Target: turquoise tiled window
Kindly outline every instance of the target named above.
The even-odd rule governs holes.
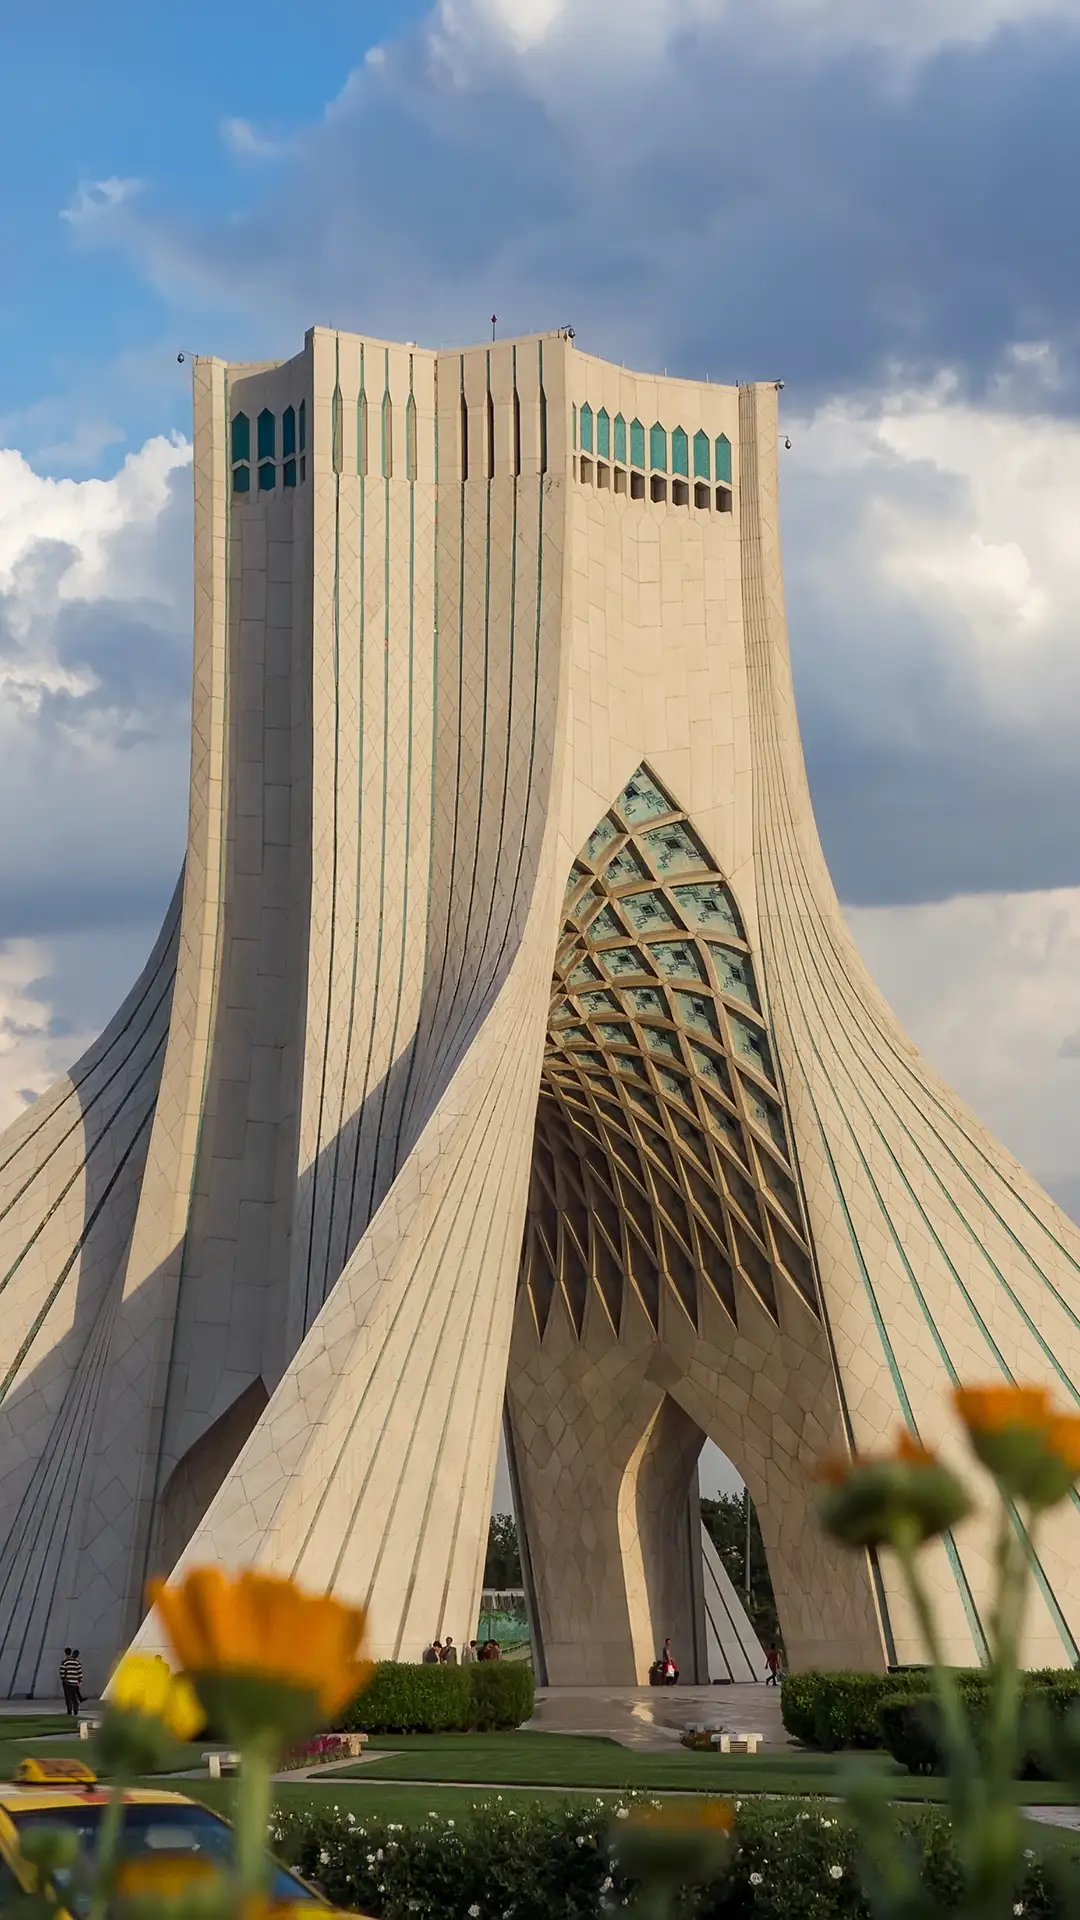
[[[642,844],[657,870],[662,874],[679,873],[705,868],[708,864],[694,838],[683,824],[675,822],[670,825],[650,830],[644,834]]]
[[[704,979],[704,972],[695,947],[690,942],[651,942],[649,949],[650,956],[664,975],[671,978],[688,978],[698,982]]]
[[[285,488],[294,488],[297,483],[297,472],[296,459],[292,458],[285,461],[283,465],[283,484]]]
[[[270,410],[264,409],[258,414],[257,427],[257,452],[259,460],[274,459],[276,452],[276,424],[274,415]]]
[[[357,402],[357,472],[362,475],[368,474],[369,466],[369,441],[368,404],[365,392],[361,389]]]
[[[294,455],[296,451],[296,418],[294,408],[290,406],[285,409],[282,419],[282,453],[285,458]]]
[[[627,432],[625,418],[619,413],[615,416],[614,425],[614,459],[618,462],[626,463],[627,457]]]
[[[677,906],[691,927],[714,928],[726,928],[741,938],[742,932],[731,896],[720,883],[709,883],[678,886],[673,889]]]
[[[233,462],[250,459],[250,423],[247,415],[241,412],[233,416],[231,424],[231,450]]]
[[[650,932],[676,927],[676,922],[664,894],[657,889],[625,895],[621,903],[625,914],[634,930],[638,932]]]
[[[410,393],[406,405],[406,477],[411,481],[415,481],[417,477],[418,456],[417,423],[417,410],[414,396]]]
[[[596,429],[597,453],[599,457],[610,458],[610,418],[606,409],[602,408],[596,416]]]
[[[606,815],[594,830],[586,845],[585,854],[590,863],[596,865],[600,855],[619,836],[619,826]]]
[[[274,489],[276,482],[276,468],[272,462],[266,462],[258,467],[258,480],[260,492]]]
[[[246,465],[238,465],[233,472],[233,491],[237,494],[247,494],[250,490],[250,468]]]
[[[709,435],[700,429],[694,436],[694,478],[702,478],[706,480],[710,479],[710,448]]]
[[[731,445],[727,436],[722,434],[716,438],[715,447],[715,474],[718,481],[731,485],[732,477]]]
[[[298,441],[299,449],[302,453],[306,448],[306,402],[301,401],[298,411]]]
[[[653,470],[667,471],[667,438],[666,431],[660,423],[654,423],[650,430],[649,442],[650,452],[650,465]]]
[[[393,413],[390,392],[386,391],[382,402],[381,435],[382,474],[386,479],[393,476]]]
[[[616,804],[624,819],[631,823],[661,816],[672,811],[671,803],[643,770],[639,769],[628,782]]]
[[[643,423],[636,418],[630,425],[630,464],[643,469],[645,465],[645,431]]]
[[[672,472],[677,475],[688,476],[688,464],[689,452],[688,437],[686,433],[681,427],[677,427],[672,434],[671,450],[672,454]]]
[[[581,449],[589,454],[593,451],[593,415],[591,407],[587,403],[581,408],[580,419],[580,439]]]

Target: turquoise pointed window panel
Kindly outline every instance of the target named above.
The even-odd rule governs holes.
[[[665,1029],[647,1027],[642,1029],[642,1037],[648,1050],[652,1053],[664,1055],[677,1061],[681,1061],[681,1052],[676,1034]]]
[[[604,967],[613,978],[647,975],[650,971],[639,950],[633,947],[623,946],[606,950],[602,956]]]
[[[591,407],[587,403],[581,408],[580,417],[580,442],[582,451],[591,454],[593,450],[593,415]]]
[[[390,394],[387,390],[383,396],[381,422],[381,464],[383,477],[389,479],[393,474],[393,408]]]
[[[774,1077],[769,1046],[765,1032],[731,1011],[729,1015],[733,1043],[736,1050],[753,1067],[766,1078],[771,1081]]]
[[[610,418],[605,408],[601,408],[596,417],[596,449],[598,457],[605,458],[610,458]]]
[[[233,472],[233,490],[235,494],[248,494],[250,490],[250,469],[247,464],[237,465]]]
[[[727,436],[722,434],[716,438],[715,447],[715,476],[717,480],[728,485],[732,485],[732,466],[731,445]]]
[[[276,468],[273,463],[266,462],[258,467],[258,483],[260,492],[273,490],[276,482]]]
[[[721,1037],[715,1006],[711,996],[677,990],[674,995],[678,1018],[682,1025],[718,1042]]]
[[[726,929],[742,938],[742,930],[734,906],[727,889],[716,883],[676,886],[673,893],[677,906],[691,927]]]
[[[564,900],[569,901],[584,881],[590,878],[588,871],[580,862],[575,862],[570,874],[565,891]]]
[[[696,1044],[692,1044],[690,1048],[691,1059],[697,1072],[731,1098],[732,1094],[730,1077],[725,1063],[722,1057]]]
[[[654,423],[650,430],[649,442],[650,452],[650,467],[654,470],[667,471],[667,436],[666,431],[660,423]]]
[[[274,413],[264,408],[258,415],[257,426],[257,452],[259,460],[273,460],[276,454],[276,425]]]
[[[756,1010],[757,1000],[751,967],[748,957],[735,950],[709,941],[708,947],[721,992],[740,999]]]
[[[297,464],[295,458],[284,461],[283,466],[283,484],[285,488],[295,488],[297,481]]]
[[[300,452],[304,452],[306,448],[306,402],[301,401],[298,411],[298,443]]]
[[[610,1021],[597,1021],[596,1032],[599,1038],[611,1044],[630,1046],[636,1045],[635,1037],[629,1025]]]
[[[624,990],[624,999],[630,1010],[642,1015],[669,1018],[666,999],[662,992],[652,987],[635,987]]]
[[[786,1139],[782,1116],[777,1105],[744,1081],[742,1085],[746,1106],[751,1118],[769,1134],[779,1148],[786,1151]]]
[[[672,472],[677,475],[688,477],[689,465],[689,446],[687,434],[680,426],[672,432],[671,451]]]
[[[651,830],[642,835],[642,843],[659,874],[672,874],[708,868],[710,864],[704,856],[700,847],[685,825],[677,822]]]
[[[576,404],[572,404],[572,445],[574,450],[577,451],[578,441],[578,412]]]
[[[674,811],[670,801],[662,792],[643,768],[639,768],[627,784],[616,803],[617,809],[627,823],[637,824],[643,821],[657,818]]]
[[[606,816],[594,830],[585,846],[586,858],[595,866],[603,852],[618,836],[620,831],[618,825]]]
[[[630,462],[633,467],[645,468],[645,429],[643,423],[636,418],[630,425]]]
[[[648,881],[651,877],[630,847],[625,847],[612,858],[606,870],[605,881],[608,886],[626,886],[638,881]]]
[[[710,445],[709,436],[702,429],[695,433],[693,446],[694,468],[694,477],[710,480]]]
[[[664,895],[657,891],[649,891],[626,895],[621,903],[624,911],[635,932],[644,933],[664,930],[676,926],[675,918]]]
[[[695,948],[691,943],[683,941],[669,942],[656,942],[650,945],[650,956],[663,974],[670,979],[687,979],[696,982],[705,981],[705,971]]]
[[[569,984],[574,987],[590,986],[595,983],[601,983],[603,977],[598,967],[586,957],[574,969],[569,976]]]
[[[589,928],[589,940],[602,940],[623,937],[624,930],[611,907],[605,907],[593,920]]]
[[[616,462],[627,463],[627,428],[625,420],[620,412],[615,417],[613,425],[614,429],[614,458]]]
[[[296,416],[294,407],[290,406],[284,410],[282,418],[282,455],[287,458],[296,454]]]
[[[241,412],[233,416],[231,424],[231,456],[233,462],[249,460],[251,451],[250,434],[250,422],[247,415]]]

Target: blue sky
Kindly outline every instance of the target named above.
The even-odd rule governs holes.
[[[0,1113],[62,1066],[126,987],[172,886],[183,840],[190,602],[187,348],[245,357],[293,353],[313,320],[435,343],[481,336],[492,309],[508,332],[572,323],[587,350],[695,376],[786,379],[783,516],[792,646],[811,777],[827,852],[855,930],[884,986],[928,1053],[1069,1205],[1080,1205],[1080,754],[1080,420],[1080,256],[1072,240],[1080,156],[1080,0],[597,0],[325,0],[169,11],[109,0],[88,11],[67,1],[0,21],[3,294],[0,298],[0,810],[19,828],[0,843]]]

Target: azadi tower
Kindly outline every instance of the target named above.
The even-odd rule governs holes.
[[[195,366],[194,716],[187,861],[147,970],[99,1041],[0,1141],[0,1694],[54,1691],[58,1650],[79,1643],[92,1685],[131,1638],[155,1644],[142,1599],[146,1575],[209,1560],[281,1570],[369,1605],[376,1652],[413,1659],[433,1634],[474,1632],[500,1426],[505,1425],[542,1673],[550,1682],[634,1683],[669,1634],[688,1677],[702,1672],[702,1557],[694,1504],[698,1450],[709,1435],[746,1477],[761,1520],[791,1665],[879,1666],[919,1654],[891,1564],[836,1551],[815,1529],[813,1469],[823,1451],[880,1447],[902,1425],[960,1460],[947,1397],[956,1380],[1044,1381],[1066,1409],[1080,1401],[1080,1233],[919,1057],[869,979],[841,917],[814,828],[793,701],[781,588],[774,386],[724,387],[635,374],[585,355],[561,332],[440,354],[317,328],[287,363]],[[1080,1634],[1080,1512],[1074,1500],[1040,1535],[1028,1661],[1071,1664]],[[950,1656],[977,1663],[985,1649],[989,1524],[976,1519],[930,1552]]]

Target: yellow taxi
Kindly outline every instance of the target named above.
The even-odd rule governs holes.
[[[23,1761],[13,1782],[0,1782],[0,1915],[11,1897],[33,1888],[33,1876],[21,1857],[20,1840],[30,1829],[61,1826],[78,1834],[81,1853],[89,1857],[95,1851],[101,1819],[109,1797],[89,1768],[78,1761],[58,1758],[54,1760],[31,1759]],[[233,1832],[228,1822],[206,1807],[177,1792],[134,1787],[125,1792],[119,1877],[121,1888],[130,1876],[130,1892],[139,1891],[155,1869],[176,1868],[175,1880],[195,1880],[233,1862]],[[300,1913],[337,1912],[323,1893],[274,1861],[269,1890],[276,1911],[283,1916],[295,1909]],[[78,1920],[87,1902],[80,1893],[72,1892],[69,1920]]]

